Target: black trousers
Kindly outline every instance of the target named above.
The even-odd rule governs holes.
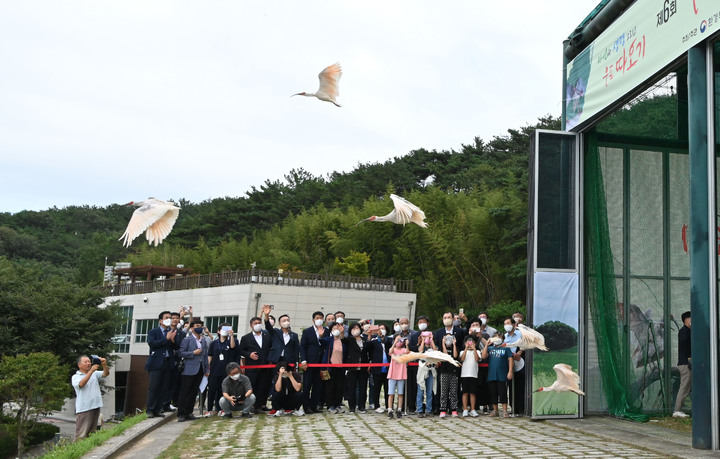
[[[289,388],[287,395],[284,391],[280,392],[274,392],[272,398],[272,408],[275,410],[297,410],[303,405],[303,393],[295,391],[293,388]]]
[[[345,368],[329,368],[331,379],[324,382],[326,390],[326,403],[328,407],[336,407],[341,406],[345,387]]]
[[[349,370],[346,375],[348,391],[348,405],[350,410],[355,410],[356,408],[365,410],[366,406],[368,385],[368,375],[367,368],[363,368],[359,370]]]
[[[222,390],[221,386],[223,381],[227,375],[224,374],[216,375],[211,374],[208,379],[207,400],[207,411],[220,411],[219,399],[222,397]]]
[[[525,410],[525,368],[513,374],[513,380],[509,384],[511,391],[512,398],[511,402],[513,410],[513,414],[524,414]]]
[[[480,366],[478,374],[478,389],[476,393],[477,399],[477,406],[481,408],[491,404],[490,397],[488,382],[487,380],[488,376],[488,367],[484,367]]]
[[[161,368],[153,371],[149,371],[149,386],[146,406],[148,412],[160,412],[163,408],[162,404],[167,397],[168,385],[171,374],[171,367],[174,363],[172,358],[166,358]]]
[[[195,375],[181,375],[179,401],[180,405],[178,407],[178,416],[186,416],[192,414],[197,394],[199,390],[199,386],[203,376],[202,365]]]
[[[257,409],[266,406],[272,380],[272,369],[254,369],[246,368],[245,374],[250,380],[253,392],[256,396],[255,408]]]
[[[374,405],[378,408],[382,407],[387,408],[388,400],[388,388],[387,373],[373,373],[373,381],[374,383],[371,401]],[[380,404],[380,392],[384,387],[384,404]]]
[[[507,394],[508,381],[499,381],[489,381],[488,383],[490,390],[490,394],[491,404],[502,404],[507,403],[508,399]]]
[[[324,383],[320,376],[320,369],[315,367],[309,368],[303,373],[303,401],[306,412],[309,409],[314,409],[321,404],[321,393],[323,390]]]
[[[179,392],[180,380],[180,373],[177,369],[175,361],[171,357],[170,370],[170,375],[168,379],[167,389],[164,391],[162,403],[162,408],[164,409],[168,408],[172,401],[173,402],[177,403],[178,396]]]
[[[405,386],[405,400],[407,407],[407,412],[416,412],[417,384],[417,373],[418,367],[407,365],[407,378]]]

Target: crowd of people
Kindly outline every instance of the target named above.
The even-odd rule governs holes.
[[[249,320],[250,331],[237,339],[230,323],[219,324],[215,337],[200,319],[192,316],[192,308],[183,307],[176,313],[164,311],[158,315],[159,325],[148,332],[147,341],[150,351],[146,366],[149,376],[147,417],[165,417],[164,413],[177,411],[179,422],[197,419],[193,413],[198,393],[204,393],[203,416],[248,417],[261,413],[277,416],[288,415],[302,416],[317,413],[366,413],[369,409],[395,419],[410,414],[445,417],[510,416],[509,403],[515,416],[524,413],[525,384],[523,351],[514,346],[522,332],[516,326],[524,320],[520,311],[505,319],[501,333],[488,324],[488,315],[483,312],[469,319],[463,312],[443,314],[441,327],[432,332],[429,317],[419,316],[414,330],[407,317],[399,318],[390,328],[369,319],[346,323],[344,311],[326,314],[319,311],[312,314],[312,325],[297,333],[291,328],[291,319],[286,313],[275,319],[272,305],[263,305],[261,316]],[[443,352],[457,361],[457,366],[447,362],[423,361],[404,363],[393,358],[412,352],[422,353],[429,350]]]

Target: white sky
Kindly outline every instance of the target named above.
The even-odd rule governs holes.
[[[418,148],[449,150],[471,143],[476,135],[486,140],[537,120],[541,115],[561,113],[562,42],[600,0],[346,1],[114,1],[25,1],[0,2],[0,213],[74,205],[106,205],[148,198],[201,200],[226,196],[239,196],[268,179],[281,179],[290,169],[302,167],[314,175],[350,170],[359,163],[380,162]],[[343,108],[311,98],[289,97],[296,92],[317,90],[317,73],[338,60],[343,67],[339,101]]]

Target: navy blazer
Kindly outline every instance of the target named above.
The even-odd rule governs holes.
[[[145,366],[146,371],[155,371],[161,369],[164,363],[165,357],[173,358],[173,364],[174,362],[174,351],[179,348],[179,341],[177,333],[174,342],[166,339],[164,332],[162,327],[159,326],[148,331],[147,342],[149,347],[150,353]]]
[[[373,339],[369,341],[370,346],[371,350],[371,357],[370,359],[372,363],[383,363],[383,352],[386,356],[386,359],[389,364],[391,360],[391,358],[388,353],[389,348],[391,345],[388,338],[384,338],[380,337],[380,339]],[[383,367],[370,367],[371,373],[373,374],[377,374],[382,373]]]
[[[334,337],[331,333],[330,336],[323,337],[321,339],[325,344],[323,355],[322,363],[330,363],[330,358],[336,341]],[[340,338],[339,340],[342,344],[342,363],[346,363],[348,355],[347,342],[347,338]],[[341,367],[340,369],[344,370],[346,369]]]
[[[362,337],[363,347],[361,349],[357,342],[356,338],[351,335],[347,340],[347,358],[346,363],[369,363],[372,350],[370,343],[366,337]],[[365,370],[368,368],[363,368],[361,369]]]
[[[293,363],[294,364],[298,362],[300,345],[298,334],[294,332],[290,331],[290,338],[287,344],[285,344],[283,329],[273,328],[269,321],[265,320],[266,329],[272,338],[270,352],[268,356],[268,361],[272,363],[276,363],[282,358],[289,363]]]
[[[179,355],[184,359],[185,365],[182,375],[192,376],[197,374],[202,367],[202,373],[206,375],[209,371],[208,356],[208,347],[207,342],[203,335],[200,340],[202,352],[196,355],[194,351],[198,349],[197,342],[193,333],[189,333],[182,342],[180,346]]]
[[[303,329],[300,345],[300,361],[310,363],[321,363],[325,344],[322,340],[318,340],[314,325]],[[326,337],[329,335],[329,330],[325,327],[323,336]]]
[[[245,358],[244,364],[247,366],[264,365],[268,363],[268,358],[271,348],[271,337],[264,329],[261,333],[262,339],[262,346],[258,346],[258,344],[254,337],[255,332],[251,332],[243,336],[240,341],[239,350],[240,356]],[[258,360],[253,360],[250,356],[253,352],[257,352],[258,356]]]
[[[452,333],[456,339],[456,348],[458,352],[458,358],[460,353],[464,348],[464,343],[465,333],[464,329],[458,326],[453,326]],[[447,333],[445,327],[443,327],[435,331],[434,338],[435,343],[439,351],[442,351],[442,341]],[[447,350],[452,352],[452,346]]]

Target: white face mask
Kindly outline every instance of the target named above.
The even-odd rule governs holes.
[[[238,380],[240,377],[240,373],[236,373],[238,374],[230,375],[231,379],[236,380]]]
[[[282,328],[286,329],[290,327],[290,322],[288,321],[281,321],[280,324]]]
[[[226,337],[228,336],[228,332],[223,330],[221,331],[220,332],[220,336],[225,337]]]
[[[445,318],[447,319],[443,319],[443,324],[447,327],[451,326],[453,323],[453,319],[451,318]]]
[[[486,325],[487,323],[487,319],[483,317],[484,318],[480,318],[480,320],[482,324],[482,325]]]
[[[314,322],[315,326],[318,327],[322,326],[323,324],[323,320],[321,319],[316,319]]]
[[[401,324],[401,330],[403,331],[407,331],[409,329],[409,325],[407,324]]]
[[[418,324],[418,327],[420,331],[423,331],[427,329],[427,323],[423,322]]]
[[[342,317],[338,317],[337,316],[336,321],[339,324],[343,324],[344,322],[344,318]]]
[[[504,327],[505,331],[509,333],[510,332],[513,330],[513,326],[511,325],[505,325]]]
[[[161,323],[166,327],[167,327],[171,326],[172,322],[172,319],[166,319]]]
[[[336,337],[338,337],[340,335],[340,331],[336,329],[332,331],[332,335]]]
[[[397,332],[401,331],[400,330],[400,326],[399,325],[395,325],[394,327],[394,331]]]
[[[253,330],[256,332],[261,332],[262,328],[262,325],[260,324],[256,324],[253,326]]]
[[[359,335],[360,337],[361,331],[357,329],[356,329],[355,328],[352,332],[352,336],[358,337]]]
[[[384,336],[385,336],[387,332],[386,331],[383,327],[381,330],[380,328],[381,335]]]

